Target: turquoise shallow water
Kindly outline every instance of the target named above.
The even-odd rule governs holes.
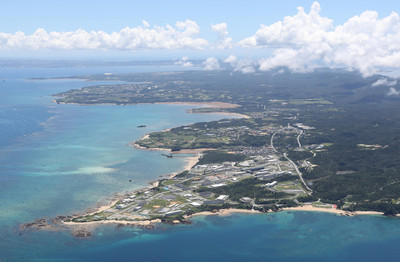
[[[16,260],[37,261],[195,261],[378,261],[396,261],[400,253],[398,248],[400,228],[398,220],[372,216],[344,217],[324,213],[302,212],[281,212],[270,214],[242,215],[234,215],[227,217],[196,217],[191,225],[170,226],[164,225],[160,229],[146,230],[130,228],[117,229],[113,226],[104,226],[96,230],[94,236],[89,240],[77,240],[65,233],[55,233],[37,232],[21,235],[18,239],[12,238],[15,256]]]
[[[67,80],[35,81],[24,79],[31,77],[64,76],[91,73],[145,71],[163,68],[107,68],[7,69],[1,68],[0,74],[0,98],[0,261],[204,261],[383,261],[396,260],[399,254],[397,247],[400,242],[400,220],[372,216],[344,217],[321,213],[289,212],[254,215],[236,215],[228,217],[197,217],[192,225],[167,226],[154,230],[144,230],[129,228],[117,229],[113,226],[105,226],[97,229],[90,240],[75,239],[66,232],[29,232],[19,235],[17,231],[18,224],[41,217],[80,212],[99,203],[105,203],[114,193],[134,190],[163,175],[181,170],[185,161],[181,158],[166,159],[159,153],[134,149],[127,144],[147,133],[194,122],[216,120],[226,116],[211,114],[186,114],[187,106],[172,105],[92,106],[62,105],[53,104],[50,94],[95,83]],[[147,128],[136,128],[144,123]]]
[[[1,178],[3,187],[0,193],[1,199],[8,199],[2,206],[5,211],[5,219],[28,216],[27,218],[44,215],[54,215],[79,211],[111,196],[115,192],[131,191],[140,187],[146,186],[149,181],[156,179],[160,176],[179,171],[184,163],[184,158],[168,159],[162,156],[160,152],[149,152],[129,147],[129,142],[139,139],[145,133],[199,120],[218,119],[222,116],[189,115],[185,112],[188,107],[184,106],[146,105],[117,107],[113,106],[95,106],[85,107],[79,106],[59,105],[49,111],[54,117],[41,124],[42,130],[16,139],[15,143],[6,146],[1,152],[0,166],[3,174]],[[147,128],[136,128],[141,124],[146,124]]]

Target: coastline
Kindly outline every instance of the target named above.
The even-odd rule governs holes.
[[[212,150],[216,149],[210,148],[188,149],[184,149],[177,151],[172,152],[171,149],[165,148],[148,148],[140,146],[135,142],[139,141],[144,140],[149,138],[150,134],[146,134],[135,141],[130,141],[129,145],[137,149],[143,150],[156,151],[164,151],[168,152],[172,154],[196,154],[201,153],[205,151]],[[210,108],[233,108],[240,107],[240,105],[230,103],[218,102],[157,102],[153,103],[138,103],[141,104],[155,104],[178,105],[186,105],[206,107],[210,106]],[[236,116],[239,118],[244,118],[248,119],[250,116],[238,113],[222,112],[214,112],[200,113],[192,112],[192,110],[188,110],[187,113],[200,114],[217,114],[229,116]],[[167,128],[159,132],[168,132],[173,128]]]
[[[87,225],[88,226],[98,226],[108,224],[119,224],[123,225],[140,226],[152,226],[158,223],[162,223],[160,219],[155,219],[153,220],[149,220],[133,221],[113,220],[103,220],[99,221],[83,222],[62,222],[63,225],[68,226],[81,226],[83,227]]]
[[[205,107],[216,108],[235,108],[240,107],[240,105],[231,103],[219,102],[156,102],[154,103],[141,103],[144,104],[161,104],[180,105],[185,105]]]
[[[129,221],[117,220],[106,220],[87,222],[67,222],[63,221],[62,224],[65,225],[79,225],[84,226],[82,225],[104,224],[113,223],[129,225],[146,226],[153,225],[153,224],[161,222],[161,220],[158,219],[154,220]],[[185,157],[185,161],[186,163],[181,171],[168,174],[165,176],[169,179],[173,178],[182,171],[189,170],[196,165],[200,157],[199,151],[195,156],[189,157]],[[104,205],[99,205],[95,208],[87,208],[92,211],[87,212],[83,212],[85,216],[88,215],[93,215],[100,212],[107,210],[113,206],[119,201],[125,197],[120,196],[118,197],[114,197],[108,204]],[[159,186],[159,180],[154,181],[150,181],[151,184],[145,188],[150,189]],[[131,194],[139,190],[144,189],[142,188],[129,193]],[[73,218],[83,216],[81,214],[77,216],[74,215]]]
[[[151,220],[132,221],[116,220],[106,220],[86,222],[73,222],[71,221],[67,222],[63,221],[61,225],[70,226],[79,226],[83,227],[88,226],[98,226],[106,224],[115,224],[135,226],[153,226],[156,224],[163,222],[159,219],[155,219]],[[255,210],[238,209],[234,208],[227,209],[221,209],[216,212],[206,211],[201,212],[193,214],[189,216],[184,216],[185,219],[188,219],[199,216],[207,216],[212,215],[225,216],[229,216],[236,213],[243,214],[261,214],[262,212]]]
[[[211,108],[220,109],[224,109],[235,108],[240,107],[240,105],[231,103],[219,102],[155,102],[153,103],[139,103],[125,104],[128,105],[150,105],[154,104],[169,105],[176,105],[195,106],[201,108],[207,107]],[[250,116],[244,114],[227,112],[211,112],[201,113],[193,112],[191,108],[186,112],[196,114],[214,114],[229,115],[236,116],[242,118],[250,118]],[[120,104],[112,103],[99,103],[89,104],[75,103],[57,102],[55,98],[52,102],[58,104],[67,104],[83,106],[109,105],[117,105],[121,106]]]
[[[349,217],[361,215],[376,215],[383,216],[383,212],[373,211],[354,211],[352,212],[333,208],[315,207],[311,205],[302,205],[304,206],[282,208],[277,211],[273,211],[269,210],[267,213],[273,212],[292,211],[320,212],[328,213],[343,216],[347,216]],[[89,226],[107,224],[115,224],[135,226],[142,226],[151,228],[153,225],[163,222],[159,219],[154,219],[152,220],[129,221],[119,220],[106,220],[86,222],[67,222],[63,221],[61,225],[72,226],[80,226],[84,227],[85,225]],[[228,209],[220,209],[215,211],[204,211],[187,216],[186,214],[184,217],[186,219],[190,219],[199,216],[229,216],[235,214],[263,214],[263,212],[257,210],[247,209],[230,208]],[[95,212],[88,213],[87,216],[101,211],[110,208],[113,204],[102,206]],[[193,164],[196,159],[194,156],[189,162],[188,160],[188,166]],[[172,178],[177,174],[172,174],[170,178]]]
[[[126,220],[104,220],[85,222],[77,222],[60,220],[52,224],[46,223],[40,224],[44,222],[39,220],[39,224],[34,224],[26,226],[26,224],[21,225],[23,229],[21,230],[29,230],[36,229],[52,231],[66,230],[71,230],[73,236],[80,238],[86,238],[90,237],[96,228],[103,225],[115,225],[118,227],[129,226],[147,229],[154,229],[160,224],[165,223],[159,218],[153,218],[155,219],[136,220],[138,221]],[[192,214],[193,215],[184,215],[182,220],[173,220],[171,224],[175,225],[178,224],[191,224],[191,219],[200,216],[228,216],[236,214],[248,215],[255,214],[265,214],[285,211],[317,212],[329,213],[334,215],[352,217],[363,215],[383,216],[383,212],[371,211],[356,211],[352,212],[333,208],[316,207],[309,205],[303,205],[303,206],[283,208],[276,211],[268,210],[268,212],[263,212],[251,209],[240,209],[236,208],[220,209],[212,211],[204,211]],[[99,210],[106,209],[112,204],[100,207]],[[400,217],[398,214],[394,217]]]
[[[199,160],[200,156],[200,154],[198,154],[192,157],[187,157],[185,158],[186,164],[184,167],[184,170],[189,170],[196,165]]]
[[[347,216],[370,215],[383,215],[383,212],[373,211],[355,211],[353,212],[331,208],[316,207],[309,205],[302,205],[304,206],[293,207],[289,207],[280,209],[275,212],[290,211],[296,211],[317,212],[321,212],[334,214],[342,216]],[[244,209],[231,208],[227,209],[221,209],[215,212],[205,211],[193,214],[189,216],[184,217],[188,219],[198,216],[228,216],[234,214],[262,214],[263,212],[256,210]],[[267,212],[270,213],[271,211]]]
[[[275,212],[288,211],[324,212],[344,216],[371,215],[383,215],[383,212],[371,211],[356,211],[352,212],[333,208],[317,207],[310,205],[304,205],[296,207],[288,207],[280,209]],[[163,223],[159,218],[154,220],[129,221],[117,220],[106,220],[87,222],[62,222],[63,225],[70,226],[77,226],[111,224],[117,224],[152,228],[156,223]],[[245,209],[230,208],[228,209],[220,209],[215,212],[205,211],[193,214],[188,216],[184,216],[185,219],[190,219],[199,216],[228,216],[234,214],[262,214],[263,212],[257,210]],[[184,152],[173,152],[176,154],[182,153],[186,154],[193,153],[198,153],[194,156],[190,157],[185,157],[186,164],[182,171],[189,170],[196,165],[203,151],[208,149],[199,149],[195,150],[188,150]],[[106,205],[98,207],[95,211],[85,214],[90,215],[106,210],[116,204],[123,197],[117,197],[110,203]],[[146,189],[150,189],[158,186],[160,180],[156,180]],[[180,172],[176,172],[168,175],[169,180],[173,178]],[[160,148],[154,150],[171,151],[168,149],[164,149]],[[153,149],[142,148],[148,150],[153,150]],[[149,136],[147,134],[143,137]]]
[[[373,211],[356,211],[352,212],[338,209],[334,208],[315,207],[311,205],[302,205],[304,206],[292,207],[282,208],[282,211],[301,211],[318,212],[322,212],[331,213],[343,216],[347,216],[366,215],[383,215],[383,212]]]
[[[238,113],[222,112],[214,112],[217,114],[228,115],[237,116],[241,118],[244,118],[249,119],[250,117],[250,116]],[[199,114],[199,113],[194,112],[194,113]],[[211,111],[210,113],[212,113]]]
[[[213,216],[211,215],[218,216],[228,216],[236,213],[245,214],[261,214],[262,212],[255,210],[240,209],[234,208],[231,208],[227,209],[221,209],[216,212],[206,211],[201,212],[193,214],[189,216],[185,216],[185,218],[189,219],[198,216]]]
[[[68,226],[90,227],[94,225],[113,224],[137,226],[141,226],[150,228],[158,223],[163,223],[160,219],[147,219],[138,221],[118,220],[105,220],[86,222],[68,222],[62,221],[61,224]],[[135,141],[129,143],[129,145],[141,150],[158,151],[165,151],[171,154],[194,154],[194,156],[185,157],[185,164],[180,172],[185,170],[189,170],[198,163],[201,153],[207,150],[215,150],[211,148],[187,149],[172,152],[171,149],[165,148],[147,148],[139,146]],[[360,211],[352,212],[341,210],[334,208],[317,207],[310,205],[304,205],[302,206],[278,209],[278,211],[296,211],[319,212],[324,212],[344,216],[369,215],[383,215],[383,212],[369,211]],[[206,211],[193,214],[189,216],[184,216],[185,219],[189,219],[198,216],[207,216],[211,215],[228,216],[236,213],[245,214],[261,214],[261,211],[246,209],[228,208],[230,209],[220,209],[215,212]],[[239,105],[219,102],[210,102],[206,103],[200,102],[159,102],[157,103],[139,103],[142,104],[165,104],[178,105],[209,106],[213,108],[235,108],[240,106]],[[91,215],[108,209],[115,205],[119,200],[123,199],[123,196],[119,196],[112,199],[110,203],[102,206],[98,205],[96,209],[84,212],[84,215]],[[207,112],[203,114],[215,113],[225,115],[233,115],[245,118],[250,118],[249,116],[236,113],[222,112]],[[148,189],[158,186],[160,179],[148,183],[153,183],[146,188]],[[174,178],[179,172],[168,174],[166,176],[170,179]],[[149,138],[150,134],[146,134],[137,141],[143,140]],[[170,128],[162,130],[162,132],[167,132],[172,129]],[[137,190],[143,190],[143,188]]]
[[[85,106],[96,105],[142,105],[140,104],[147,105],[157,104],[184,105],[192,105],[196,106],[207,107],[211,106],[213,108],[233,108],[240,107],[240,105],[231,103],[219,102],[189,102],[178,102],[180,101],[172,102],[162,102],[142,103],[131,103],[127,104],[107,103],[85,103],[65,102],[59,102],[58,103],[56,99],[53,99],[52,102],[58,104],[68,104]]]

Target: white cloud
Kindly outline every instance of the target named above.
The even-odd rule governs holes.
[[[233,66],[234,70],[235,71],[239,71],[246,74],[247,73],[253,73],[256,71],[255,67],[259,65],[258,64],[257,61],[250,59],[239,59],[235,56],[233,55],[229,55],[224,61],[225,63],[229,63],[232,68]]]
[[[283,69],[281,69],[272,75],[275,75],[273,76],[285,73],[285,69],[281,68]]]
[[[37,30],[31,35],[26,35],[22,32],[17,32],[14,34],[4,33],[0,33],[0,50],[17,49],[39,50],[42,49],[88,49],[111,50],[126,50],[149,49],[203,49],[209,45],[208,41],[202,38],[195,37],[201,32],[199,26],[193,20],[178,21],[174,27],[169,25],[163,26],[155,26],[151,28],[147,21],[143,20],[143,26],[133,27],[135,28],[126,27],[118,32],[108,33],[101,31],[91,31],[79,30],[68,32],[48,32],[41,28]]]
[[[237,61],[238,60],[236,56],[232,55],[228,56],[224,61],[226,63],[228,63],[233,67],[236,65]]]
[[[253,66],[249,65],[247,66],[238,68],[237,71],[241,71],[244,74],[254,73],[255,72],[255,68]]]
[[[175,61],[175,65],[180,65],[184,67],[191,67],[193,66],[193,62],[192,64],[189,60],[188,62],[189,57],[187,56],[185,56],[181,58],[182,59],[176,62]]]
[[[226,23],[222,23],[218,24],[212,25],[211,26],[212,31],[217,33],[218,34],[218,38],[217,43],[215,47],[218,49],[224,49],[231,48],[232,46],[232,38],[229,38],[228,36],[227,25]]]
[[[386,95],[391,96],[396,96],[400,95],[400,90],[396,90],[395,88],[391,87],[389,91]]]
[[[225,23],[222,23],[218,24],[212,25],[212,30],[213,32],[217,32],[219,36],[224,37],[226,37],[228,34],[227,28],[227,24]]]
[[[252,61],[254,60],[246,59],[239,59],[236,64],[235,71],[239,71],[245,74],[250,73],[254,73],[255,71],[256,62]]]
[[[203,62],[204,70],[220,70],[221,68],[217,58],[213,57],[210,57],[208,58]]]
[[[295,49],[291,48],[282,48],[275,51],[272,56],[264,59],[260,59],[259,62],[260,67],[258,68],[262,71],[267,71],[277,67],[284,66],[293,71],[300,72],[310,72],[314,70],[318,66],[317,61],[319,57],[318,53],[314,53],[308,48]]]
[[[397,84],[397,80],[395,80],[391,81],[386,78],[382,78],[378,80],[371,84],[372,87],[381,86],[395,86]]]
[[[142,22],[142,23],[145,28],[149,28],[150,26],[150,25],[147,21],[143,19]]]
[[[212,51],[216,57],[216,49],[238,48],[252,48],[251,53],[246,50],[239,50],[241,54],[252,53],[267,53],[266,57],[257,61],[241,60],[232,55],[223,61],[230,64],[236,71],[253,72],[258,66],[260,70],[269,70],[275,67],[283,66],[299,72],[308,72],[317,67],[326,66],[333,68],[343,67],[352,70],[359,70],[363,75],[368,76],[387,69],[400,69],[400,16],[394,12],[385,17],[380,17],[376,11],[366,11],[349,19],[345,23],[335,26],[333,20],[320,14],[321,8],[319,2],[314,2],[307,13],[303,7],[299,7],[296,14],[284,17],[281,21],[268,25],[262,25],[253,35],[235,43],[229,36],[227,23],[211,24],[211,30],[218,35],[217,41],[211,43],[207,40],[199,36],[200,28],[196,22],[191,20],[179,21],[174,25],[157,26],[149,24],[146,20],[142,20],[142,25],[135,27],[127,27],[115,32],[93,31],[80,30],[65,32],[49,32],[41,28],[28,35],[22,32],[11,33],[0,33],[0,51],[31,50],[103,50],[186,49]],[[206,68],[220,68],[217,60],[205,63]],[[179,60],[181,66],[191,66],[189,61]],[[390,80],[386,86],[392,86]],[[208,64],[214,61],[214,65]]]
[[[308,14],[304,11],[303,7],[298,7],[298,13],[294,16],[286,16],[283,20],[269,26],[261,25],[261,28],[257,31],[255,35],[241,41],[240,44],[247,46],[266,46],[264,45],[272,46],[276,45],[280,46],[285,45],[291,46],[292,45],[300,45],[311,42],[319,42],[322,40],[324,33],[332,28],[332,20],[320,16],[319,13],[321,9],[318,2],[314,2],[311,7],[310,13]]]
[[[319,65],[334,67],[345,67],[358,70],[366,76],[376,73],[378,67],[395,68],[400,68],[400,21],[399,15],[393,12],[387,17],[379,18],[377,12],[367,11],[358,16],[354,16],[342,25],[334,27],[331,19],[320,16],[320,6],[318,2],[314,2],[309,13],[306,13],[302,7],[298,7],[298,13],[293,16],[287,16],[283,20],[268,26],[264,25],[253,35],[240,41],[240,45],[245,47],[272,48],[276,49],[272,56],[262,60],[260,70],[268,70],[277,66],[287,66],[294,70],[307,71]]]

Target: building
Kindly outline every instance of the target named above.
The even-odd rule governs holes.
[[[205,191],[203,192],[199,192],[199,195],[205,198],[208,198],[212,196],[213,194],[213,193],[209,191]]]
[[[206,200],[208,201],[204,201],[204,205],[216,205],[225,203],[225,201],[223,200]]]
[[[192,206],[198,207],[202,205],[200,202],[194,202],[190,203]]]
[[[220,183],[218,184],[214,184],[210,186],[214,188],[225,186],[227,185],[224,183]]]
[[[227,200],[229,196],[227,195],[221,195],[217,197],[216,200]]]
[[[273,181],[273,182],[265,184],[265,186],[270,188],[275,186],[277,183],[277,181]]]
[[[248,203],[252,202],[252,199],[248,197],[242,197],[240,200],[241,202]]]
[[[128,206],[124,204],[118,204],[118,206],[117,204],[115,208],[118,209],[122,209]]]
[[[180,210],[175,210],[168,212],[164,215],[167,216],[172,216],[182,214],[182,211]]]

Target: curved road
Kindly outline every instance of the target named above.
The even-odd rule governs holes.
[[[302,174],[299,170],[296,164],[288,157],[286,153],[283,154],[283,155],[294,167],[300,179],[304,186],[309,192],[306,193],[311,194],[313,191],[309,187],[305,181],[302,176]],[[271,147],[272,147],[274,151],[279,153],[276,149],[273,144],[273,140],[276,134],[281,131],[285,129],[286,128],[282,128],[274,133],[273,134],[271,137]],[[300,133],[297,137],[297,139],[299,146],[300,148],[301,146],[301,144],[299,140],[300,135],[304,132],[303,131],[302,129]]]
[[[272,148],[274,151],[279,153],[276,148],[275,148],[273,144],[273,140],[275,136],[278,132],[280,132],[285,129],[285,127],[281,129],[280,129],[274,133],[273,134],[271,137],[270,143]]]
[[[303,133],[303,130],[300,130],[300,132],[298,136],[297,137],[298,147],[301,148],[302,146],[300,142],[300,137]]]
[[[310,195],[312,193],[312,189],[310,189],[305,181],[302,176],[302,174],[299,170],[296,164],[289,158],[288,158],[286,153],[283,154],[286,159],[293,165],[299,177],[305,188],[309,191]]]

